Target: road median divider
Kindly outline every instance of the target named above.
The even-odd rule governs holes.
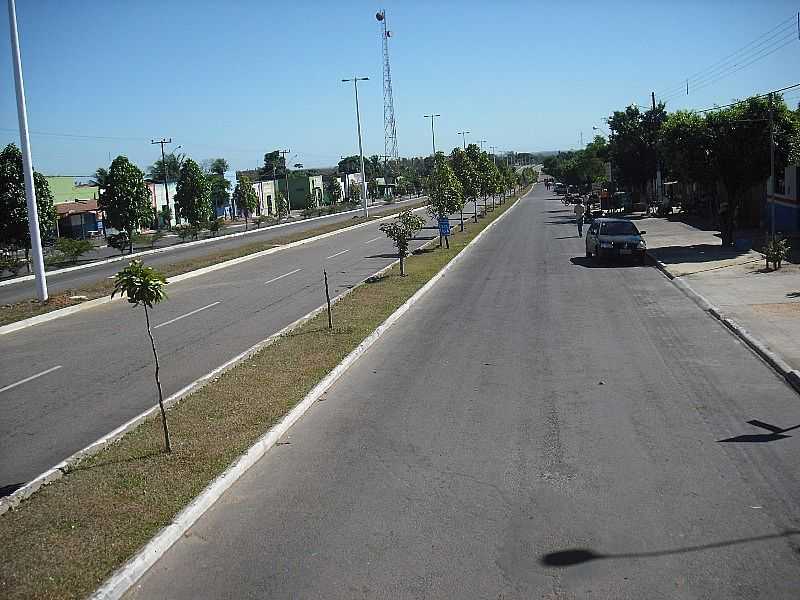
[[[352,219],[358,222],[337,222],[271,240],[249,244],[237,248],[156,267],[168,276],[171,283],[188,279],[295,247],[313,242],[392,218],[398,213],[364,218],[360,217]],[[24,301],[0,307],[0,336],[111,302],[110,292],[113,288],[113,280],[105,279],[93,285],[66,291],[55,296],[45,305],[33,300]],[[422,211],[425,206],[409,205],[408,210]],[[76,296],[86,297],[86,300],[72,300]]]
[[[462,252],[518,203],[509,201],[463,232],[453,234],[449,249],[433,247],[438,240],[431,240],[428,250],[408,259],[406,277],[400,277],[395,263],[335,299],[332,309],[333,330],[328,327],[320,265],[320,308],[225,364],[174,401],[168,412],[174,452],[163,453],[160,421],[145,413],[131,428],[103,444],[99,450],[62,467],[60,476],[0,516],[0,538],[5,558],[0,564],[0,585],[4,598],[82,598],[96,591],[95,597],[118,598],[261,456],[265,453],[369,347],[460,258]]]

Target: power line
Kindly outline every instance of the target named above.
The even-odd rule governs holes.
[[[71,138],[82,139],[92,139],[118,141],[149,141],[148,138],[128,137],[102,136],[98,136],[79,134],[60,133],[37,131],[30,131],[31,134],[46,136]],[[4,131],[8,132],[17,133],[19,129],[5,128],[0,128],[0,131]]]
[[[693,110],[692,113],[701,113],[713,111],[731,107],[740,104],[745,103],[752,99],[757,98],[765,97],[773,94],[800,87],[800,83],[796,83],[785,87],[760,94],[750,97],[744,100],[736,101],[728,104],[700,110]]]
[[[697,80],[692,88],[694,91],[707,87],[723,78],[733,74],[778,51],[792,43],[796,40],[793,32],[787,37],[777,41],[779,42],[763,49],[758,53],[748,58],[742,62],[733,65],[727,70],[708,75],[707,77]],[[668,95],[666,98],[662,98],[663,101],[667,101],[683,95],[682,91]]]
[[[677,91],[682,91],[688,83],[697,82],[707,78],[713,73],[715,75],[729,67],[736,66],[736,61],[748,60],[754,53],[758,54],[763,50],[762,46],[769,45],[777,41],[782,42],[787,40],[787,34],[794,38],[795,15],[782,21],[779,24],[739,49],[701,70],[684,79],[679,83],[665,89],[658,93],[659,97],[670,96]]]

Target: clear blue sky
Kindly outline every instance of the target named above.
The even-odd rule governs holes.
[[[290,147],[307,166],[333,165],[341,155],[357,153],[352,87],[339,82],[353,73],[372,78],[360,88],[365,154],[383,153],[381,54],[375,12],[382,4],[360,1],[231,1],[17,0],[30,126],[33,131],[113,137],[122,139],[80,139],[39,135],[31,137],[36,169],[49,174],[84,175],[108,164],[108,157],[124,153],[144,168],[158,157],[158,146],[149,145],[151,137],[170,136],[197,160],[223,155],[236,168],[255,167],[267,150]],[[430,153],[430,123],[421,116],[433,110],[443,115],[437,122],[437,147],[448,151],[461,142],[457,131],[468,128],[471,140],[485,139],[499,148],[527,151],[577,147],[581,130],[588,141],[593,125],[630,102],[648,103],[651,89],[661,93],[720,60],[796,14],[800,3],[780,0],[642,2],[422,1],[385,2],[391,30],[391,54],[399,150],[404,156]],[[701,107],[800,82],[800,40],[688,96],[678,94],[668,107]],[[17,123],[5,2],[0,23],[0,142],[17,141]]]

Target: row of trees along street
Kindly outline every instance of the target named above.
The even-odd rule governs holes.
[[[475,209],[473,215],[476,222],[478,217],[478,203],[482,198],[485,211],[489,210],[488,200],[491,196],[493,208],[497,199],[502,203],[505,197],[519,187],[536,181],[537,173],[534,168],[528,167],[519,172],[503,161],[498,165],[496,158],[481,150],[473,143],[464,150],[456,147],[449,157],[440,152],[430,158],[430,170],[428,175],[420,175],[420,179],[428,190],[429,198],[427,208],[430,216],[438,220],[446,218],[453,213],[461,216],[461,227],[463,231],[463,212],[467,202],[473,202]],[[394,243],[398,250],[401,275],[405,275],[405,259],[408,253],[409,242],[425,222],[409,210],[397,215],[394,221],[382,224],[380,228]],[[426,159],[418,159],[423,166]]]
[[[644,201],[649,189],[652,198],[652,185],[656,172],[660,167],[663,181],[677,180],[684,209],[700,214],[718,224],[721,231],[723,245],[733,245],[736,227],[758,228],[763,218],[766,182],[770,175],[770,122],[773,122],[776,188],[780,190],[785,166],[800,162],[800,108],[792,111],[779,95],[773,98],[757,96],[717,109],[698,112],[680,110],[668,113],[663,102],[643,111],[634,105],[613,113],[607,120],[610,133],[609,139],[598,136],[582,150],[563,152],[543,160],[545,172],[569,185],[588,186],[593,183],[609,184],[604,164],[610,162],[612,169],[613,188],[628,191],[636,203]]]
[[[245,226],[257,209],[258,197],[252,187],[253,181],[242,174],[231,194],[231,183],[224,177],[230,166],[224,158],[210,159],[199,163],[183,154],[173,152],[156,161],[145,172],[124,156],[117,156],[110,165],[96,170],[92,183],[99,188],[98,208],[104,212],[104,225],[120,232],[107,237],[109,244],[121,251],[132,252],[134,244],[147,237],[152,246],[163,234],[162,227],[169,228],[173,215],[184,223],[175,229],[182,238],[196,237],[203,228],[215,233],[225,225],[216,217],[216,209],[233,205],[245,218]],[[376,154],[364,160],[369,192],[375,199],[378,193],[377,178],[382,176],[395,184],[395,195],[420,194],[434,189],[442,177],[449,177],[442,170],[446,164],[462,187],[461,192],[437,192],[434,202],[439,207],[449,206],[455,212],[463,211],[463,202],[483,199],[484,205],[512,183],[516,174],[503,157],[492,156],[472,144],[465,151],[457,148],[447,157],[417,157],[382,163]],[[3,262],[0,269],[15,272],[25,262],[17,258],[17,253],[30,248],[21,154],[15,145],[9,144],[0,154],[0,243]],[[51,192],[45,177],[37,172],[34,177],[42,240],[52,244],[56,235],[56,213]],[[328,174],[323,186],[332,210],[337,210],[336,201],[342,197],[342,186],[335,176],[360,172],[359,156],[348,156],[339,161],[335,174]],[[265,153],[263,166],[254,173],[260,179],[281,179],[294,173],[298,176],[319,174],[314,170],[289,171],[280,151]],[[177,184],[170,205],[155,211],[147,180],[160,184],[165,181]],[[278,190],[276,199],[277,221],[287,216],[288,210],[283,194]],[[355,204],[361,201],[361,186],[350,185],[348,199]],[[518,159],[533,162],[538,156],[519,154]],[[156,229],[156,233],[146,236],[137,234],[141,229]],[[530,167],[522,173],[529,182],[534,171]],[[463,198],[457,208],[454,197]],[[259,226],[266,218],[262,216],[257,218]]]

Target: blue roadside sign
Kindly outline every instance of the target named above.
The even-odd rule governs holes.
[[[438,219],[438,224],[439,232],[440,236],[447,236],[451,235],[449,217],[443,217]]]

